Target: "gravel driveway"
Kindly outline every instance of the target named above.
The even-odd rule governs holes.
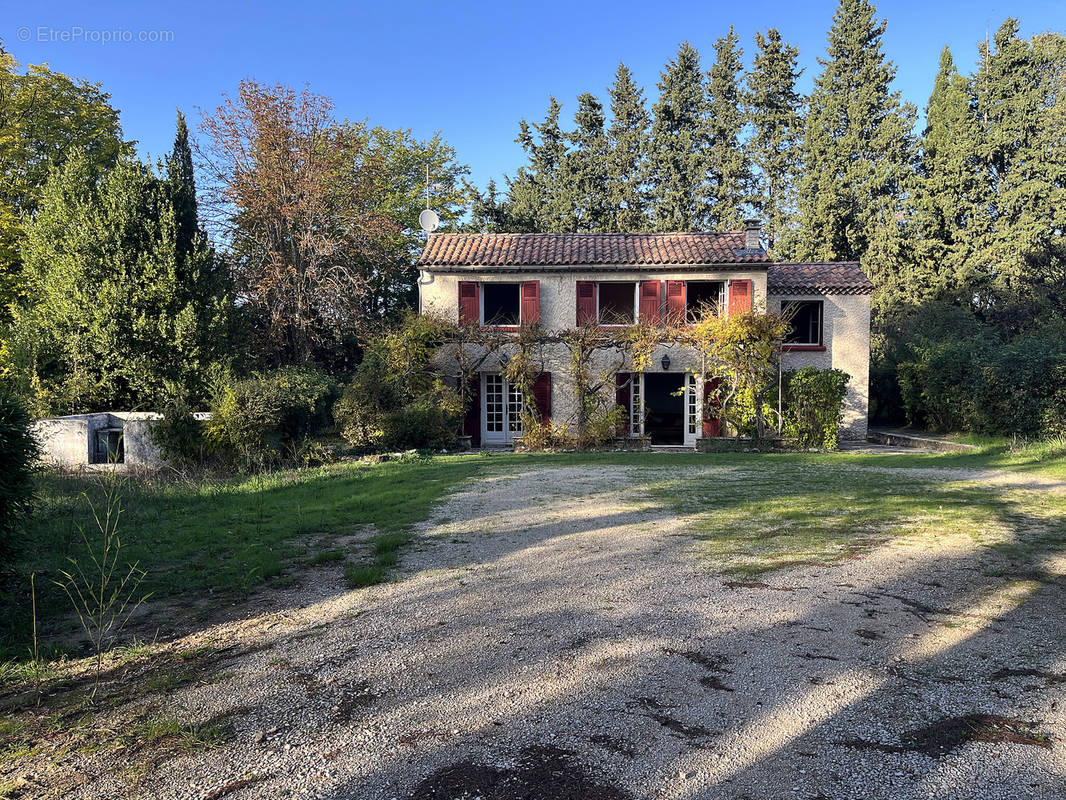
[[[683,519],[641,495],[650,470],[604,466],[497,470],[453,495],[403,554],[399,582],[348,592],[335,571],[322,571],[283,597],[285,606],[200,633],[179,644],[241,645],[217,682],[180,688],[169,697],[173,713],[198,720],[229,712],[237,734],[223,747],[166,760],[136,784],[135,796],[170,798],[273,797],[386,798],[1061,798],[1066,795],[1066,595],[1064,583],[993,580],[975,568],[975,540],[964,531],[929,542],[901,539],[837,564],[807,566],[740,583],[716,574],[697,558]],[[82,797],[128,796],[129,784],[83,765]],[[694,469],[692,480],[714,480]]]

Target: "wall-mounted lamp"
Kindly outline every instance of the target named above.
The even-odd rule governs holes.
[[[671,361],[669,355],[664,355],[661,360],[661,363],[663,371],[668,371],[670,367]]]

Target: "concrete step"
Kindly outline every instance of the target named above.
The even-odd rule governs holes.
[[[976,446],[937,438],[926,435],[887,429],[876,429],[870,428],[867,435],[867,440],[875,443],[893,446],[944,452],[975,453],[980,449]]]

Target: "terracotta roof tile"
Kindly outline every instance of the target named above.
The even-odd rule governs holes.
[[[631,234],[477,234],[445,233],[431,234],[417,265],[427,267],[464,266],[469,267],[603,265],[675,265],[767,263],[765,251],[748,251],[744,249],[745,235],[743,231],[715,233]]]
[[[874,287],[857,262],[834,262],[832,263],[778,263],[770,264],[767,269],[768,294],[773,295],[804,294],[870,294]]]

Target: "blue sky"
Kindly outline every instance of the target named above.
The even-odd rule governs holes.
[[[81,2],[0,3],[0,39],[21,63],[48,63],[55,69],[101,83],[121,112],[126,137],[138,140],[142,154],[158,155],[170,149],[175,109],[182,108],[195,125],[197,107],[211,109],[245,77],[311,88],[334,99],[338,115],[392,127],[407,127],[423,138],[440,129],[479,184],[517,169],[524,159],[514,140],[519,118],[541,119],[551,93],[564,104],[564,115],[573,113],[576,94],[588,90],[604,98],[618,61],[626,61],[653,100],[660,70],[684,39],[693,42],[709,67],[714,40],[735,24],[750,63],[754,31],[777,26],[787,40],[800,46],[804,89],[816,75],[836,0],[666,3],[600,2],[424,2],[412,0],[373,3],[313,2],[144,2]],[[974,67],[976,43],[1010,14],[1021,19],[1024,34],[1066,28],[1066,5],[1059,0],[1013,0],[1009,4],[984,0],[883,0],[877,12],[889,21],[884,48],[898,67],[896,87],[922,109],[931,88],[941,48],[948,43],[964,71]],[[150,39],[162,37],[171,41],[136,41],[143,34]],[[102,41],[109,36],[133,41]]]

